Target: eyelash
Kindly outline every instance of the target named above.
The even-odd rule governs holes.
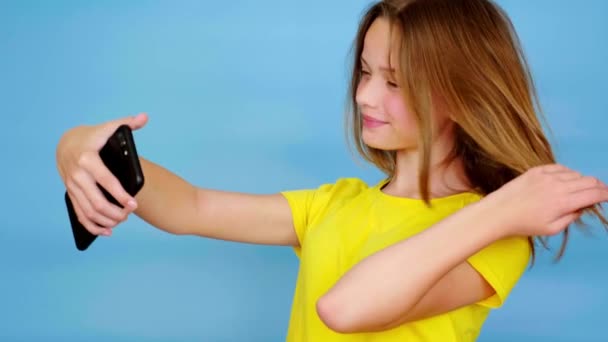
[[[393,82],[387,81],[387,85],[392,88],[399,88],[398,84],[397,84]],[[360,70],[362,71],[360,72],[362,76],[369,76],[372,74],[364,70]]]

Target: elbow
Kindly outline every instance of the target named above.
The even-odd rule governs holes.
[[[397,313],[392,305],[384,310],[379,310],[379,305],[376,303],[371,303],[367,306],[361,302],[351,302],[340,301],[327,295],[320,297],[316,303],[316,311],[321,321],[330,329],[335,332],[343,334],[374,332],[389,330],[410,320],[406,319],[407,315],[401,310]]]
[[[347,306],[331,297],[327,296],[322,296],[316,303],[316,310],[319,317],[324,324],[330,329],[338,333],[347,334],[357,332],[357,326],[355,316],[352,309],[349,309]]]

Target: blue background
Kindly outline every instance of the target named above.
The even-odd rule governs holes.
[[[139,153],[202,187],[260,193],[317,186],[340,177],[355,176],[375,183],[382,175],[373,168],[354,161],[347,150],[342,132],[342,114],[348,74],[347,54],[359,16],[369,1],[358,0],[256,1],[0,1],[0,113],[3,195],[1,202],[0,257],[0,341],[284,341],[299,261],[289,248],[248,245],[191,237],[172,236],[151,227],[134,215],[109,238],[100,238],[85,254],[75,250],[63,200],[64,189],[55,167],[55,147],[63,131],[76,125],[97,123],[146,110],[151,117],[148,126],[135,133]],[[556,149],[561,163],[608,181],[607,135],[608,1],[498,1],[510,15],[524,44],[547,116],[556,134]],[[564,261],[554,266],[549,253],[543,253],[535,268],[525,274],[502,310],[491,313],[479,341],[606,341],[608,236],[596,224],[592,238],[575,231]]]

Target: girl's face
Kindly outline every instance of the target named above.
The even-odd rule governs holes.
[[[356,91],[356,100],[362,116],[362,140],[370,147],[383,150],[396,150],[415,149],[417,145],[417,127],[415,119],[409,112],[406,107],[397,78],[399,67],[395,48],[391,56],[387,56],[392,43],[389,40],[390,28],[388,20],[383,18],[378,18],[373,22],[365,36],[363,50],[361,56],[361,79]],[[400,38],[397,31],[393,29],[393,47],[398,47],[396,43]],[[389,69],[388,63],[389,58],[393,70]]]

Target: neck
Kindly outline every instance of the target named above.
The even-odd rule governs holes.
[[[440,165],[441,161],[446,157],[452,148],[454,141],[449,134],[445,133],[433,142],[429,172],[429,192],[431,198],[447,196],[457,193],[471,190],[471,186],[466,177],[462,160],[458,158],[446,165]],[[391,180],[383,189],[384,192],[395,196],[421,199],[420,192],[420,188],[418,183],[419,173],[419,162],[420,152],[414,148],[412,149],[406,149],[397,151],[395,172]]]

